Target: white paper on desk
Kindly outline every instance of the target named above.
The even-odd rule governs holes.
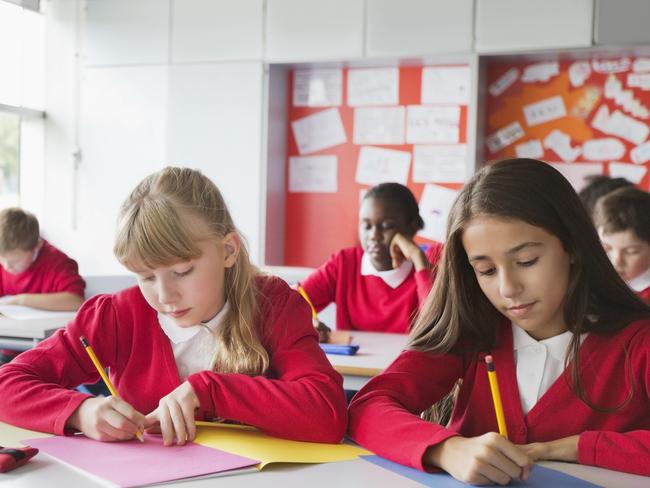
[[[348,105],[352,107],[364,106],[389,105],[397,105],[399,100],[399,72],[398,68],[382,68],[378,69],[348,69],[347,94]]]
[[[486,138],[486,144],[491,152],[495,153],[508,146],[525,135],[524,131],[518,121],[514,121],[493,133]]]
[[[569,79],[572,87],[576,88],[582,86],[591,74],[591,67],[589,62],[585,61],[576,61],[571,64],[568,71],[569,75]]]
[[[571,183],[571,184],[577,193],[587,184],[586,177],[593,175],[603,175],[603,163],[585,163],[581,162],[576,164],[558,163],[549,163],[555,168]]]
[[[582,148],[582,154],[583,158],[592,161],[607,161],[616,160],[622,158],[625,153],[626,149],[625,145],[618,139],[614,138],[601,138],[599,139],[594,139],[584,142]]]
[[[455,66],[451,67],[425,67],[422,69],[421,88],[421,104],[445,104],[468,105],[470,97],[470,85],[471,79],[469,66]]]
[[[635,73],[641,73],[650,72],[650,58],[638,58],[633,62],[632,69]]]
[[[394,107],[363,107],[354,109],[354,123],[353,138],[354,144],[404,144],[405,120],[405,108],[402,106]]]
[[[358,183],[373,186],[385,182],[397,182],[406,186],[411,156],[411,152],[394,150],[365,146],[360,151],[357,166],[355,181]]]
[[[445,242],[446,238],[446,233],[447,221],[450,210],[457,196],[458,192],[442,186],[427,184],[424,188],[419,204],[420,214],[424,221],[425,225],[423,229],[417,233],[420,236],[440,242]]]
[[[465,143],[455,145],[415,145],[413,151],[413,181],[418,183],[441,182],[449,183],[464,182],[466,178],[466,166],[467,152]]]
[[[646,142],[637,146],[631,150],[630,155],[632,162],[636,164],[641,164],[645,163],[650,160],[650,142]]]
[[[293,134],[300,154],[305,154],[314,152],[341,144],[347,142],[345,131],[338,108],[331,108],[307,116],[296,120],[291,123]]]
[[[75,317],[76,313],[74,312],[62,312],[42,310],[19,305],[0,305],[0,314],[8,318],[21,320],[40,319],[67,317],[71,319]]]
[[[513,67],[507,71],[489,86],[489,92],[491,96],[498,97],[503,93],[511,86],[516,82],[519,77],[520,73],[518,68]]]
[[[539,159],[543,157],[544,151],[541,141],[537,139],[533,139],[526,142],[519,144],[515,145],[515,151],[518,158],[528,158]]]
[[[337,190],[337,159],[336,155],[318,155],[314,156],[290,157],[289,162],[289,192],[335,193]]]
[[[533,103],[524,106],[523,110],[528,126],[534,126],[566,116],[566,108],[562,96],[558,95]]]
[[[407,120],[406,141],[411,144],[428,143],[455,143],[459,142],[460,126],[460,106],[435,106],[411,105],[407,107]]]
[[[621,177],[626,179],[636,184],[639,184],[647,172],[647,167],[643,165],[635,165],[627,163],[615,162],[611,162],[609,165],[609,174],[612,178]]]
[[[293,106],[300,107],[340,106],[342,102],[342,69],[311,69],[309,70],[295,70],[293,80]]]
[[[525,83],[542,82],[547,82],[553,77],[559,74],[559,62],[544,62],[527,66],[524,70],[521,79],[521,81]]]
[[[648,137],[650,130],[646,124],[624,114],[620,110],[616,110],[610,115],[607,105],[601,105],[592,120],[591,125],[596,129],[606,134],[620,137],[638,145],[644,142]]]

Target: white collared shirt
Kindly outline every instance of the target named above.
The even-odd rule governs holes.
[[[181,381],[185,381],[188,376],[198,372],[211,369],[214,356],[216,352],[216,341],[213,333],[223,321],[229,310],[229,305],[227,301],[217,315],[208,321],[194,326],[180,327],[169,317],[159,313],[158,318],[160,326],[170,341]]]
[[[373,265],[370,256],[364,252],[361,263],[361,274],[364,276],[373,275],[380,278],[389,286],[394,289],[400,286],[404,282],[411,272],[413,268],[413,264],[410,260],[406,260],[397,268],[385,271],[378,271]]]
[[[512,322],[513,345],[515,358],[517,380],[522,410],[525,416],[565,370],[565,360],[573,333],[568,331],[550,338],[538,341],[531,337],[528,333]],[[582,334],[580,339],[581,344],[587,334]]]
[[[647,270],[640,275],[627,282],[628,286],[636,292],[640,292],[644,290],[650,286],[650,266]]]

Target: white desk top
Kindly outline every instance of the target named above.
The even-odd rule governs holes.
[[[341,462],[322,464],[283,464],[271,465],[260,472],[218,477],[218,482],[213,478],[184,482],[182,486],[203,487],[214,487],[216,482],[223,487],[279,486],[285,488],[330,488],[334,485],[338,488],[358,488],[366,486],[415,487],[420,484],[362,460]],[[30,488],[48,486],[85,487],[100,486],[95,481],[43,454],[39,454],[22,467],[0,476],[0,487],[8,486],[20,488]],[[647,488],[650,484],[650,477],[646,477],[575,464],[555,462],[542,462],[541,465],[564,472],[607,488]],[[44,436],[48,435],[14,427],[0,422],[0,445],[13,447],[19,445],[19,439]]]
[[[331,354],[327,356],[330,361],[338,372],[342,374],[372,377],[378,374],[382,371],[399,355],[406,344],[408,336],[404,334],[395,334],[351,331],[352,339],[352,343],[360,345],[359,351],[354,356],[338,355]]]
[[[40,340],[44,339],[53,333],[58,329],[65,326],[71,319],[75,315],[71,314],[63,314],[45,318],[19,319],[11,319],[0,315],[0,337],[5,337],[21,339],[33,339]]]

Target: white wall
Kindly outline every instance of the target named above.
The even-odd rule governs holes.
[[[47,95],[46,168],[46,200],[42,217],[45,235],[76,258],[83,274],[118,274],[124,271],[112,255],[114,227],[119,205],[142,177],[171,163],[200,169],[217,183],[230,207],[233,217],[250,244],[253,259],[259,262],[262,246],[261,226],[264,204],[262,173],[262,119],[264,68],[261,58],[263,0],[245,0],[240,2],[181,0],[53,0],[47,4],[48,35],[55,42],[49,53],[48,75],[51,88]],[[213,32],[222,30],[228,25],[231,34],[240,29],[245,37],[229,46],[226,38]],[[74,154],[78,147],[81,156],[76,166]]]
[[[44,0],[47,17],[47,86],[43,177],[32,177],[23,187],[25,195],[32,195],[30,206],[39,211],[45,235],[78,260],[83,274],[123,273],[111,252],[115,219],[119,205],[132,187],[145,175],[171,163],[199,168],[217,182],[250,246],[253,259],[258,263],[282,261],[281,240],[284,176],[278,169],[283,163],[286,118],[281,106],[287,95],[276,96],[290,64],[275,64],[280,76],[269,80],[268,63],[347,61],[376,64],[396,63],[400,58],[435,64],[447,55],[468,59],[473,69],[473,81],[478,81],[477,51],[489,51],[583,46],[591,44],[593,0],[459,0],[452,2],[440,0],[114,0]],[[470,115],[469,145],[473,147],[478,121],[475,108]]]

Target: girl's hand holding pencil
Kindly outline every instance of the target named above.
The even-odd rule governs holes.
[[[133,439],[138,433],[143,431],[146,424],[146,418],[129,404],[116,396],[96,397],[84,400],[67,421],[66,426],[70,428],[81,432],[88,437],[100,441],[123,441]]]
[[[501,435],[490,432],[481,436],[468,438],[458,436],[449,438],[441,443],[428,449],[424,456],[424,463],[433,466],[442,468],[458,480],[467,483],[480,485],[487,484],[495,484],[505,485],[516,479],[527,480],[533,462],[524,449],[515,445]]]
[[[83,401],[66,422],[66,426],[80,431],[90,438],[102,441],[119,441],[132,439],[135,435],[140,442],[144,442],[142,434],[146,419],[129,404],[121,399],[100,361],[87,339],[81,335],[79,339],[87,354],[112,396],[91,398]]]

